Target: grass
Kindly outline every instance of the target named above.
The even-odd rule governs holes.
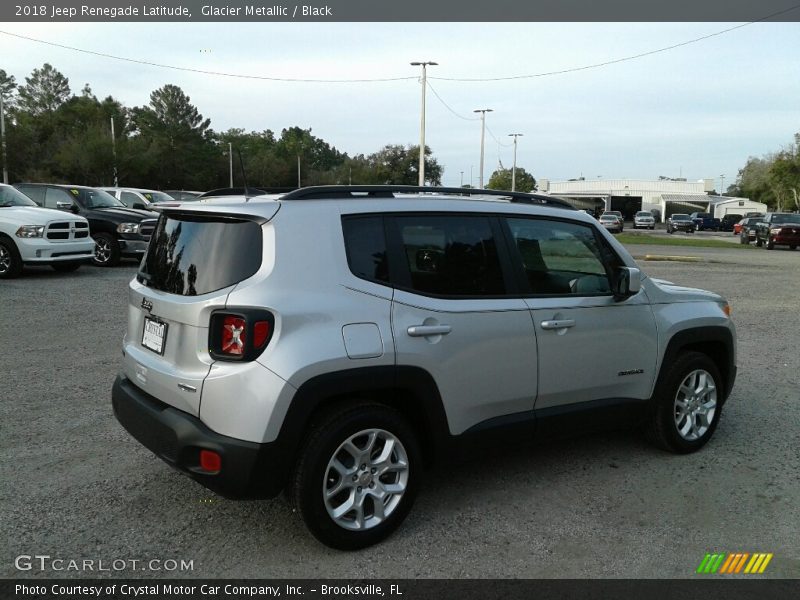
[[[628,234],[622,233],[614,236],[621,243],[627,245],[655,245],[685,247],[695,247],[737,249],[750,249],[754,248],[754,244],[743,244],[726,242],[719,240],[699,238],[692,235],[687,235],[676,234],[672,236],[653,236],[646,234]]]

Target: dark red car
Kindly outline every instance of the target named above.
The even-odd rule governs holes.
[[[792,250],[796,249],[800,242],[800,214],[794,213],[767,213],[761,222],[756,224],[756,245],[761,247],[762,245],[771,250],[777,245],[787,245]]]

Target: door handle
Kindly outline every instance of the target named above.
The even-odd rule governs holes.
[[[541,324],[542,329],[548,330],[559,329],[567,328],[575,326],[575,320],[571,319],[562,319],[560,320],[550,320],[542,321]]]
[[[439,335],[444,335],[450,333],[451,329],[450,325],[417,325],[408,327],[407,332],[410,337],[421,337]]]

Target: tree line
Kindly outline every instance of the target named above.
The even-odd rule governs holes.
[[[759,157],[750,157],[744,167],[739,170],[736,184],[728,188],[728,194],[742,196],[765,203],[772,209],[777,211],[800,210],[800,131],[794,135],[794,143],[778,151]]]
[[[130,108],[114,97],[97,98],[87,83],[78,94],[73,94],[68,78],[48,63],[30,73],[22,85],[0,68],[0,89],[5,107],[7,151],[5,156],[10,182],[35,181],[104,186],[113,185],[116,178],[121,186],[160,189],[206,190],[229,186],[229,148],[233,148],[234,186],[242,186],[242,166],[250,187],[290,187],[298,185],[298,163],[302,185],[339,184],[418,184],[419,145],[389,144],[371,154],[348,155],[313,134],[311,128],[287,127],[277,134],[270,129],[258,132],[235,128],[220,132],[211,129],[211,120],[204,117],[179,86],[168,84],[153,91],[148,105]],[[425,152],[426,183],[441,186],[442,168],[427,146]]]

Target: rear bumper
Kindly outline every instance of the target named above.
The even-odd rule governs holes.
[[[286,461],[280,461],[276,444],[261,444],[244,441],[221,435],[211,430],[196,417],[167,405],[142,391],[123,375],[119,375],[114,383],[112,393],[113,410],[117,419],[134,438],[170,465],[210,489],[228,498],[275,497],[285,486],[284,468],[276,468]],[[199,467],[199,454],[202,449],[215,451],[222,457],[222,468],[217,474],[204,473]]]

